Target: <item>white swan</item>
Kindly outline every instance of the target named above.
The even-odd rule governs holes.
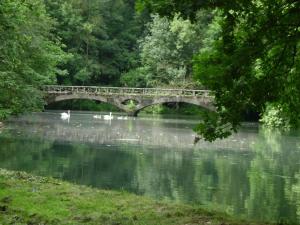
[[[122,117],[124,116],[117,117],[118,120],[128,120],[128,117],[126,116]]]
[[[97,119],[101,119],[101,115],[94,115],[93,118]]]
[[[68,110],[68,113],[63,112],[62,114],[61,112],[61,118],[62,120],[66,120],[70,118],[70,110]]]
[[[104,115],[103,119],[104,117],[104,120],[112,120],[113,118],[112,113],[110,111],[110,115]]]

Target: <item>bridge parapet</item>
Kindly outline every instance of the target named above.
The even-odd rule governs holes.
[[[43,91],[46,93],[46,99],[48,103],[73,99],[89,99],[103,102],[110,103],[125,111],[131,115],[136,115],[142,109],[151,105],[172,102],[183,102],[198,105],[211,110],[214,110],[213,102],[214,98],[209,90],[199,90],[177,89],[144,88],[111,87],[83,86],[68,86],[51,85],[43,87]],[[128,100],[134,100],[137,104],[133,107],[129,107],[124,103]]]
[[[150,96],[168,96],[172,97],[176,96],[187,97],[198,97],[202,96],[206,97],[211,98],[210,91],[206,90],[200,90],[178,89],[172,89],[150,88],[138,88],[116,87],[108,87],[86,86],[65,86],[53,85],[43,86],[43,91],[49,94],[68,94],[79,93],[84,94],[107,95],[127,95]]]

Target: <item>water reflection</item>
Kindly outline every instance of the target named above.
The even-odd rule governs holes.
[[[33,137],[37,138],[65,142],[77,142],[84,143],[105,144],[109,145],[114,144],[126,144],[130,143],[140,146],[154,146],[185,149],[189,148],[208,149],[215,148],[226,149],[249,150],[249,146],[256,136],[256,128],[238,134],[225,140],[220,141],[216,141],[213,145],[208,142],[200,141],[196,146],[192,145],[195,135],[192,129],[197,123],[197,121],[172,119],[146,118],[133,118],[124,121],[116,120],[109,121],[94,119],[92,114],[72,114],[71,121],[61,121],[58,113],[46,113],[44,114],[36,114],[33,116],[26,116],[10,121],[10,129],[15,130],[24,137],[29,139]]]
[[[106,122],[92,119],[91,115],[73,115],[69,123],[64,123],[58,119],[59,114],[36,114],[32,116],[23,117],[12,121],[0,136],[0,167],[12,169],[29,171],[40,175],[49,175],[77,183],[110,189],[122,189],[160,199],[170,199],[174,201],[191,203],[221,210],[236,216],[258,220],[300,223],[300,147],[299,134],[282,134],[263,130],[259,131],[255,128],[246,129],[227,140],[212,144],[203,142],[193,146],[193,134],[190,129],[194,125],[194,121],[143,119]]]

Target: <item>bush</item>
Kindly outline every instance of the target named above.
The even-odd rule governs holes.
[[[145,72],[144,68],[138,68],[131,70],[127,73],[123,74],[121,77],[121,84],[128,87],[146,87],[147,84],[146,79]]]
[[[289,116],[287,114],[283,106],[277,103],[272,103],[267,104],[265,111],[264,111],[260,120],[266,127],[275,128],[282,128],[287,129],[291,128]]]

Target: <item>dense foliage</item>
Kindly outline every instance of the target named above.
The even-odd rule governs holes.
[[[13,1],[3,0],[0,4],[0,59],[0,119],[8,115],[43,108],[43,97],[37,88],[44,84],[54,83],[76,85],[99,85],[146,87],[194,87],[204,86],[212,91],[215,97],[216,112],[205,113],[203,122],[195,129],[208,140],[227,137],[239,127],[244,111],[261,112],[262,121],[270,126],[296,127],[299,123],[300,107],[299,51],[300,39],[300,2],[296,0],[233,0],[194,1],[164,0],[36,0]],[[136,14],[136,8],[141,12]]]
[[[61,72],[57,67],[58,64],[64,62],[67,56],[61,49],[61,45],[58,39],[51,34],[53,26],[53,20],[47,15],[43,2],[32,0],[21,1],[15,0],[2,0],[0,3],[0,119],[5,117],[10,114],[33,110],[43,105],[42,96],[38,89],[40,85],[54,82],[56,74]]]
[[[0,120],[11,114],[16,114],[26,111],[38,110],[44,106],[43,97],[38,88],[40,85],[55,83],[77,85],[119,85],[120,75],[138,65],[137,40],[141,35],[144,24],[148,17],[147,13],[137,16],[135,12],[135,1],[111,0],[106,1],[100,0],[39,0],[11,1],[5,0],[0,2],[0,36],[1,40],[0,49],[1,53],[0,70]]]
[[[145,86],[149,87],[168,86],[185,86],[191,83],[192,59],[193,55],[199,50],[199,46],[200,40],[197,34],[197,27],[192,24],[189,20],[184,20],[177,14],[170,20],[165,17],[161,17],[157,15],[152,15],[152,20],[148,25],[148,32],[146,36],[142,38],[139,42],[141,66],[129,72],[122,77],[122,81],[125,85],[132,86]]]
[[[64,68],[69,71],[69,76],[59,76],[59,82],[65,84],[89,85],[93,84],[110,85],[118,85],[121,74],[127,71],[137,65],[136,41],[141,33],[143,26],[143,15],[139,16],[135,14],[135,0],[110,0],[106,1],[100,0],[46,0],[47,8],[52,17],[56,19],[56,33],[62,40],[66,47],[66,51],[73,54],[74,57],[70,60]]]
[[[216,18],[216,26],[212,26],[213,32],[208,32],[208,36],[210,45],[200,51],[194,61],[195,77],[215,93],[217,113],[208,115],[203,123],[198,126],[197,131],[210,141],[220,137],[226,137],[239,126],[243,110],[251,109],[260,112],[266,111],[266,105],[271,103],[279,106],[292,127],[299,125],[300,105],[300,81],[299,76],[300,56],[299,52],[300,40],[300,2],[295,0],[275,0],[229,1],[157,1],[147,0],[143,4],[155,11],[165,14],[173,14],[179,12],[193,19],[198,9],[203,7],[207,8],[218,9],[219,14]],[[215,35],[209,37],[210,33]]]

